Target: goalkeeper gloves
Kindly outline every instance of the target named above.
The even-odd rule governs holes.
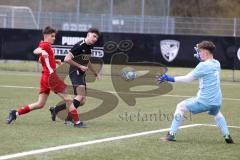
[[[194,55],[195,59],[196,57],[201,63],[202,60],[200,56],[200,49],[198,47],[194,47],[196,53]]]
[[[174,77],[170,76],[166,74],[161,74],[163,75],[158,76],[157,81],[159,84],[166,81],[171,82],[175,82],[175,81]]]

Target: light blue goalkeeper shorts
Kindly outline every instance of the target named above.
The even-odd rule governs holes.
[[[216,115],[220,110],[221,106],[213,105],[205,105],[199,102],[198,102],[196,98],[190,98],[185,100],[184,101],[184,102],[186,106],[189,111],[190,112],[194,114],[196,114],[204,112],[208,112],[209,115]]]

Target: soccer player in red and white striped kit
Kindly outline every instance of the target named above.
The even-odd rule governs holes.
[[[62,79],[59,78],[56,72],[56,63],[60,65],[61,61],[60,60],[56,60],[55,57],[54,52],[51,45],[54,43],[56,36],[57,31],[53,28],[49,26],[48,26],[43,29],[43,34],[44,40],[40,42],[38,48],[34,50],[33,54],[39,55],[39,60],[42,65],[42,72],[40,82],[40,88],[38,100],[37,102],[30,104],[27,105],[17,110],[11,110],[7,118],[6,122],[7,124],[11,124],[13,120],[17,120],[15,119],[20,115],[22,115],[34,110],[43,108],[49,96],[51,90],[61,97],[66,103],[69,106],[71,106],[72,100],[70,96],[66,93],[67,86]],[[76,108],[70,108],[72,107],[69,108],[70,114],[75,123],[74,126],[78,128],[84,128],[85,124],[81,122],[80,122]]]

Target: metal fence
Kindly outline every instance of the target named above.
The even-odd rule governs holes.
[[[4,5],[0,6],[0,27],[3,28],[19,28],[34,29],[38,28],[39,25],[36,21],[32,11],[29,7],[17,6],[2,6]]]
[[[210,18],[204,17],[206,18],[198,17],[175,17],[175,24],[176,28],[175,33],[180,34],[187,34],[202,35],[206,35],[225,36],[240,36],[240,19],[234,18]]]
[[[147,16],[149,17],[133,16],[113,16],[106,14],[80,14],[78,18],[77,15],[73,13],[66,13],[54,12],[56,13],[50,12],[52,13],[45,13],[41,14],[40,24],[40,28],[50,24],[61,30],[80,31],[86,31],[89,27],[93,26],[98,28],[104,32],[118,32],[141,33],[169,33],[174,34],[174,19],[171,17],[155,17]]]
[[[140,33],[151,33],[166,34],[203,35],[231,36],[240,36],[240,20],[236,18],[219,18],[197,17],[182,17],[160,16],[125,16],[121,15],[99,14],[86,14],[82,13],[78,14],[74,13],[58,12],[46,12],[41,14],[39,23],[39,27],[42,28],[47,25],[52,25],[60,30],[81,31],[86,31],[89,27],[94,26],[98,28],[104,32],[117,32]]]
[[[0,6],[0,28],[13,28],[36,29],[41,29],[47,25],[51,25],[59,30],[72,31],[86,31],[89,27],[93,26],[99,28],[103,32],[123,32],[134,33],[173,34],[196,35],[204,35],[227,36],[240,36],[240,20],[236,18],[218,18],[196,17],[181,17],[159,16],[138,16],[102,14],[91,14],[71,12],[32,12],[31,8],[25,7]]]

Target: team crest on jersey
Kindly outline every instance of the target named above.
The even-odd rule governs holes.
[[[164,40],[160,41],[160,47],[162,55],[165,60],[169,62],[173,61],[176,57],[178,53],[180,46],[180,42],[176,40]]]
[[[240,47],[237,52],[237,56],[240,61]]]

